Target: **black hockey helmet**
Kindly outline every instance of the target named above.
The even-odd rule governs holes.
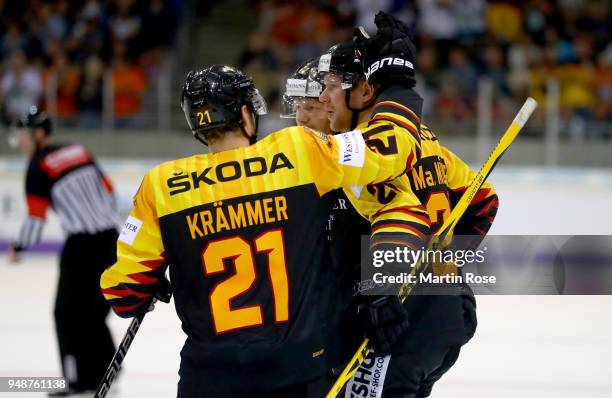
[[[357,124],[359,113],[369,108],[372,104],[369,104],[363,108],[359,109],[350,106],[350,94],[352,89],[361,78],[365,78],[360,52],[354,42],[350,41],[337,44],[333,46],[324,54],[319,59],[317,78],[319,82],[323,85],[325,84],[325,78],[328,74],[339,80],[338,83],[345,92],[345,103],[348,109],[352,111],[351,124],[350,128],[354,129]]]
[[[17,128],[26,128],[32,131],[36,128],[42,128],[45,132],[46,135],[51,135],[53,128],[51,120],[46,112],[42,111],[36,106],[31,106],[26,116],[17,122]]]
[[[294,118],[296,114],[296,106],[299,101],[305,99],[318,99],[323,89],[322,84],[318,81],[317,76],[319,59],[315,58],[308,61],[299,66],[295,72],[287,79],[281,105],[281,118]]]
[[[317,79],[321,82],[324,77],[329,73],[341,77],[342,89],[350,89],[364,74],[359,52],[355,44],[351,41],[337,44],[333,46],[324,54],[319,58]]]
[[[188,73],[183,89],[181,100],[181,106],[194,137],[206,145],[208,145],[206,136],[210,131],[217,130],[240,128],[249,139],[251,143],[255,143],[257,131],[252,136],[248,136],[242,125],[241,112],[242,105],[246,105],[251,113],[256,116],[256,131],[257,129],[257,117],[267,113],[266,102],[256,88],[252,79],[233,67],[225,65],[214,65],[208,68]]]

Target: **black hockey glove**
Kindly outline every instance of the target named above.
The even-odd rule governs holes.
[[[371,346],[375,353],[379,355],[386,355],[390,354],[392,346],[409,327],[408,316],[397,295],[387,295],[385,296],[362,296],[363,302],[358,307],[359,319],[366,335],[369,338]]]
[[[158,281],[155,286],[155,294],[150,303],[147,307],[147,312],[154,311],[156,301],[161,301],[165,303],[169,303],[172,295],[171,289],[171,285],[168,279],[163,275]]]
[[[415,73],[414,66],[416,51],[408,27],[392,15],[379,11],[375,17],[375,23],[378,28],[376,34],[370,37],[361,26],[354,31],[353,39],[360,53],[365,74],[369,83],[380,85],[384,88],[392,85],[399,84],[409,87],[415,86]]]
[[[155,296],[156,299],[165,303],[169,303],[172,295],[170,282],[164,275],[158,282],[157,290]]]

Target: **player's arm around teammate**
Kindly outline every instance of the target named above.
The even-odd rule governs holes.
[[[338,187],[360,186],[389,180],[403,173],[408,159],[384,157],[367,147],[361,134],[353,132],[331,137],[299,126],[273,133],[255,144],[257,117],[266,107],[251,80],[231,67],[219,65],[188,75],[182,102],[187,119],[195,136],[210,147],[212,153],[167,162],[150,170],[144,178],[119,241],[118,261],[103,274],[100,282],[105,296],[119,315],[128,317],[146,309],[168,266],[176,308],[188,338],[182,353],[179,396],[243,396],[239,391],[262,392],[263,396],[276,396],[267,390],[306,382],[337,365],[333,347],[327,343],[327,335],[335,334],[335,320],[320,319],[319,305],[333,306],[333,300],[320,302],[328,293],[320,291],[322,285],[329,290],[328,271],[324,249],[324,224],[328,220],[322,195]],[[244,375],[246,382],[238,385],[229,379],[229,373]],[[398,136],[397,145],[406,153],[409,142]],[[278,396],[299,396],[288,392],[283,395]]]

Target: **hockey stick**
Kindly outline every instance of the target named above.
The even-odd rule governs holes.
[[[105,398],[114,380],[121,370],[121,366],[134,339],[136,334],[139,329],[146,314],[150,311],[152,311],[157,300],[155,297],[151,303],[148,310],[134,317],[130,324],[101,381],[93,398]]]
[[[523,105],[489,157],[475,177],[456,205],[447,219],[433,237],[429,247],[435,249],[444,241],[448,234],[452,231],[495,166],[521,130],[537,106],[537,102],[530,96]],[[353,376],[370,351],[368,345],[369,341],[366,337],[325,397],[328,398],[336,398],[341,392],[344,386]],[[413,287],[411,283],[404,283],[399,290],[399,297],[403,304]],[[410,275],[420,272],[428,265],[419,261],[411,270]]]

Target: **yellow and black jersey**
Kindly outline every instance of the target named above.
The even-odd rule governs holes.
[[[384,244],[394,238],[384,235],[402,233],[404,237],[410,237],[414,241],[407,243],[414,248],[420,248],[414,235],[405,233],[417,225],[403,221],[401,217],[409,210],[413,216],[416,211],[423,211],[430,223],[429,235],[437,231],[472,181],[475,174],[464,162],[440,144],[435,134],[419,119],[412,106],[416,94],[411,90],[395,86],[392,90],[386,89],[379,97],[368,123],[358,126],[359,131],[376,132],[364,136],[369,148],[383,156],[392,157],[397,155],[386,151],[383,144],[390,139],[384,135],[392,131],[394,138],[404,134],[413,142],[411,154],[397,154],[411,160],[404,176],[362,189],[358,197],[352,191],[343,189],[353,204],[364,207],[363,203],[372,203],[372,207],[388,201],[386,216],[388,220],[381,219],[380,214],[372,221],[373,225],[386,225],[378,230],[373,242]],[[476,323],[473,298],[468,288],[460,290],[461,295],[413,295],[403,304],[409,315],[411,327],[394,348],[395,354],[434,344],[463,345],[473,336]],[[454,230],[455,235],[473,235],[471,246],[477,246],[490,227],[497,212],[498,197],[489,183],[483,185]],[[433,272],[438,274],[457,273],[456,266],[434,266]],[[408,192],[407,196],[399,197],[398,192]],[[389,129],[390,124],[404,130]],[[416,204],[413,198],[402,204],[403,200],[416,196]],[[402,242],[391,242],[405,244],[410,239],[402,239]]]
[[[406,176],[418,163],[422,154],[421,143],[413,133],[406,134],[406,129],[384,119],[377,118],[356,127],[362,133],[366,144],[370,149],[378,153],[384,158],[392,159],[396,158],[407,159],[405,174],[395,179],[367,185],[358,191],[344,188],[344,192],[354,206],[365,210],[361,211],[371,223],[371,234],[375,235],[372,243],[382,242],[386,235],[403,234],[402,243],[416,249],[426,245],[431,228],[431,221],[426,209],[418,196],[406,182]],[[396,138],[403,135],[413,144],[409,153],[401,153],[392,144]],[[393,120],[399,120],[396,115]]]
[[[372,118],[368,123],[357,127],[364,132],[376,127],[380,128],[381,123],[393,124],[404,129],[406,135],[417,142],[412,147],[414,152],[407,155],[413,160],[408,168],[405,176],[379,185],[378,196],[384,197],[397,190],[413,192],[427,211],[431,222],[431,234],[437,231],[472,181],[476,173],[459,158],[440,144],[435,133],[430,130],[404,102],[411,103],[410,96],[405,100],[401,98],[402,93],[411,93],[410,89],[386,96],[373,107]],[[486,235],[496,214],[499,199],[490,183],[485,183],[473,200],[455,230],[455,235]],[[366,142],[371,149],[384,155],[386,151],[380,151],[381,145],[376,142],[385,141],[385,130],[376,134],[365,136]],[[366,195],[359,196],[360,201],[369,200]],[[394,131],[394,136],[398,136],[400,132]],[[372,139],[378,139],[372,143]]]
[[[105,271],[101,279],[102,292],[119,316],[133,316],[149,304],[157,282],[168,266],[176,309],[188,338],[182,353],[181,372],[200,372],[206,384],[216,385],[232,371],[233,380],[248,376],[252,388],[292,383],[310,379],[335,366],[329,336],[339,337],[334,325],[333,294],[337,294],[326,248],[325,224],[329,213],[328,204],[320,198],[328,192],[343,186],[355,188],[388,180],[406,172],[407,158],[383,156],[367,147],[361,134],[352,132],[330,137],[299,127],[291,127],[272,134],[252,146],[206,155],[198,155],[161,164],[147,173],[134,199],[134,205],[118,240],[118,262]],[[399,153],[411,153],[413,142],[400,136],[393,139]],[[218,388],[241,388],[241,383],[226,384]],[[358,205],[357,211],[368,212]]]
[[[412,190],[419,196],[429,212],[432,224],[432,232],[436,231],[443,223],[473,180],[476,173],[464,162],[448,149],[440,144],[435,133],[430,130],[426,125],[422,123],[421,128],[422,145],[421,143],[422,157],[408,174]],[[488,231],[497,212],[499,202],[495,190],[489,183],[485,183],[472,200],[468,208],[454,230],[454,235],[477,235],[484,237]]]

